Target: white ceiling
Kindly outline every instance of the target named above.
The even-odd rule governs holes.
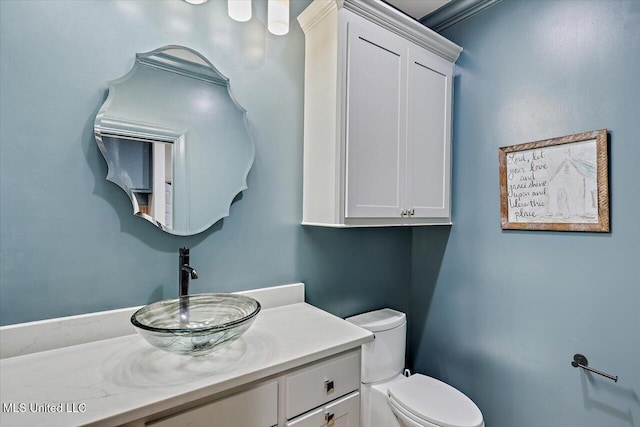
[[[416,19],[419,19],[452,1],[453,0],[384,0],[388,3],[412,17]]]

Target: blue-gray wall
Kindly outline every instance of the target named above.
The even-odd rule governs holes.
[[[413,230],[410,361],[417,370],[446,380],[472,397],[483,412],[489,427],[617,427],[640,426],[640,167],[640,2],[611,0],[571,1],[504,1],[448,29],[442,34],[465,48],[458,63],[455,87],[453,159],[453,225],[450,229],[422,228]],[[611,234],[588,233],[500,231],[498,147],[603,128],[609,129]],[[587,354],[591,366],[621,376],[618,383],[573,369],[569,363],[574,353]]]
[[[489,427],[568,426],[640,426],[640,335],[640,195],[639,148],[640,3],[636,1],[505,1],[447,30],[444,35],[466,48],[459,62],[454,111],[454,226],[410,229],[337,230],[300,227],[304,37],[294,19],[288,36],[276,37],[265,32],[265,3],[254,1],[254,17],[250,23],[236,23],[227,18],[224,2],[213,1],[193,7],[181,1],[0,1],[0,325],[140,304],[176,295],[177,248],[185,245],[193,248],[192,260],[202,278],[192,284],[194,292],[229,291],[305,280],[309,302],[342,316],[385,305],[410,310],[409,360],[416,370],[444,379],[470,395],[482,409]],[[182,44],[200,51],[230,78],[237,100],[248,110],[256,141],[256,162],[249,176],[249,188],[231,210],[231,216],[201,235],[181,238],[164,234],[132,214],[129,200],[121,190],[104,180],[107,168],[91,136],[94,116],[106,96],[106,81],[122,76],[132,66],[134,53],[147,51],[166,44]],[[606,127],[611,131],[611,234],[500,231],[499,223],[497,147]],[[587,376],[568,365],[572,354],[585,352],[593,366],[620,375],[619,384]],[[309,1],[292,1],[292,17],[298,14]]]
[[[191,262],[201,277],[190,287],[194,293],[239,290],[306,281],[308,301],[342,317],[388,304],[403,309],[410,285],[411,237],[410,229],[350,230],[305,229],[301,226],[302,176],[304,36],[295,18],[310,1],[291,1],[291,30],[287,36],[271,36],[266,29],[266,1],[254,1],[254,18],[246,24],[228,19],[225,1],[212,1],[197,7],[180,0],[96,1],[1,1],[0,6],[0,325],[136,305],[177,295],[177,248],[185,245],[192,248]],[[199,51],[229,77],[235,97],[248,112],[256,144],[256,158],[243,197],[231,207],[231,216],[200,235],[182,238],[165,234],[131,213],[131,204],[123,191],[105,180],[107,169],[93,139],[93,120],[106,95],[107,80],[118,78],[132,68],[135,52],[144,52],[169,44],[185,45]]]

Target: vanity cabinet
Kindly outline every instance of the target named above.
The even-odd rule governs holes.
[[[453,64],[460,53],[461,48],[380,1],[345,0],[315,0],[298,18],[306,36],[303,204],[303,224],[340,227],[363,226],[450,224],[451,126]]]
[[[307,364],[297,368],[278,373],[265,381],[246,385],[237,392],[219,398],[215,396],[196,407],[179,407],[127,424],[126,427],[181,427],[185,426],[198,427],[306,427],[311,426],[360,427],[360,391],[361,353],[360,348]]]
[[[255,427],[272,427],[278,425],[277,409],[278,385],[276,381],[269,382],[250,389],[196,408],[154,422],[146,423],[150,427],[227,427],[232,426]]]
[[[345,397],[337,400],[327,405],[312,411],[286,423],[286,427],[322,427],[326,426],[341,427],[360,427],[360,397],[359,392],[355,392]]]
[[[343,356],[330,359],[324,362],[314,364],[308,367],[292,372],[285,377],[285,409],[287,420],[351,392],[359,390],[360,382],[360,352],[353,352]]]
[[[284,380],[286,427],[318,427],[323,426],[346,427],[360,427],[360,368],[361,352],[357,351],[338,356],[297,370],[287,374]]]

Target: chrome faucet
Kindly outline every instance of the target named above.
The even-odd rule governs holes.
[[[184,247],[180,248],[179,265],[179,286],[180,308],[180,322],[189,322],[189,317],[188,313],[189,303],[187,296],[189,295],[189,279],[198,280],[198,274],[196,270],[189,265],[189,248]]]

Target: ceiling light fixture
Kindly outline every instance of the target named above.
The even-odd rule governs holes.
[[[267,13],[268,27],[269,32],[275,35],[284,35],[288,33],[289,29],[289,0],[268,0],[268,9]]]
[[[250,20],[252,15],[252,7],[251,0],[228,0],[228,15],[233,19],[240,22],[245,22]]]
[[[275,35],[286,35],[289,31],[289,12],[290,0],[267,0],[267,25],[268,31]],[[252,16],[252,0],[227,0],[228,14],[232,19],[241,22],[245,22],[250,20]],[[185,2],[196,5],[205,3],[208,0],[184,0]]]

